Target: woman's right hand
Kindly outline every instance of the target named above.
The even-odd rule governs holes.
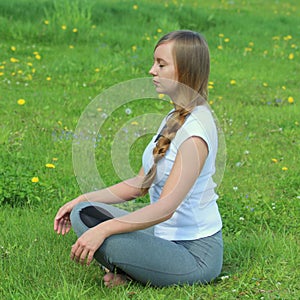
[[[63,205],[58,211],[54,219],[54,229],[57,233],[58,234],[62,234],[62,235],[66,234],[70,231],[71,227],[70,213],[75,206],[76,205],[80,202],[84,201],[86,197],[82,197],[84,196],[82,195]]]

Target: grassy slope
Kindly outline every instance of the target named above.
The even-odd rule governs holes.
[[[299,68],[299,5],[296,0],[289,3],[266,1],[236,2],[214,1],[200,5],[190,0],[177,5],[169,1],[167,7],[161,2],[140,2],[137,10],[132,9],[134,2],[116,1],[105,1],[91,8],[84,2],[82,11],[74,9],[67,14],[69,8],[67,0],[63,5],[49,1],[28,2],[20,1],[1,2],[1,38],[0,46],[2,66],[0,105],[1,114],[0,137],[2,178],[1,189],[6,201],[18,205],[27,200],[34,207],[27,209],[1,207],[0,219],[1,231],[0,244],[2,281],[0,287],[0,295],[8,299],[115,299],[190,299],[205,298],[229,299],[244,298],[287,299],[299,297],[298,269],[299,229],[299,170],[298,166],[299,140],[299,86],[296,81]],[[160,28],[165,32],[180,28],[200,29],[205,35],[211,48],[213,89],[209,90],[212,104],[225,133],[227,145],[227,165],[221,186],[219,203],[224,222],[225,258],[223,274],[230,277],[207,287],[171,288],[159,290],[142,288],[138,285],[108,291],[102,288],[99,269],[92,265],[90,273],[67,260],[70,247],[75,238],[73,234],[63,239],[52,234],[52,219],[58,206],[80,192],[73,174],[70,136],[75,127],[79,116],[91,99],[104,89],[120,81],[146,76],[151,63],[152,49]],[[110,125],[117,121],[122,122],[147,111],[169,110],[164,106],[132,106],[133,116],[127,117],[123,107],[108,125],[113,129],[99,145],[99,164],[106,174],[107,184],[118,180],[110,171],[111,166],[105,153],[116,128]],[[58,158],[55,169],[46,169],[44,165],[52,161],[53,157]],[[33,176],[39,176],[40,182],[36,186],[30,181]],[[24,106],[18,106],[16,100],[23,98],[27,101]],[[42,57],[41,61],[36,59],[33,51],[38,51]],[[137,146],[136,152],[140,154],[145,142]],[[286,101],[291,95],[295,102],[292,106]],[[71,28],[79,28],[78,36],[72,32]],[[59,27],[65,23],[69,30],[64,31]],[[9,62],[11,57],[18,58],[18,63]],[[50,20],[50,25],[44,25],[44,20]],[[294,53],[294,59],[288,59],[290,53]],[[271,158],[276,158],[279,162],[273,163]],[[28,74],[32,74],[32,80],[27,79]],[[235,86],[229,83],[235,79]],[[133,163],[138,168],[139,161]],[[132,46],[138,49],[133,53]]]

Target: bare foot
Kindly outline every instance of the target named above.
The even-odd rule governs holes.
[[[127,282],[127,277],[125,275],[112,273],[113,272],[108,272],[108,273],[104,275],[103,279],[104,281],[104,285],[107,287],[113,287],[121,285],[125,285],[128,281]]]

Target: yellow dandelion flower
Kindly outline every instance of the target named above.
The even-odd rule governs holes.
[[[26,102],[24,99],[20,99],[17,101],[18,105],[22,105],[21,106],[25,104]]]
[[[131,121],[131,125],[138,125],[138,122],[137,121],[133,121],[132,123]]]
[[[208,89],[213,89],[215,87],[212,85],[208,85]]]
[[[11,75],[14,76],[17,74],[14,72],[12,72]]]
[[[11,51],[15,52],[16,51],[16,47],[15,46],[11,46],[11,49],[10,47]]]
[[[262,53],[265,55],[269,54],[268,53],[268,51],[266,50]]]
[[[102,110],[101,106],[100,108],[99,106],[97,109],[98,112],[101,112]]]
[[[268,87],[268,83],[264,82],[263,85],[264,87]]]
[[[95,72],[100,72],[100,69],[99,68],[95,68]]]
[[[71,49],[74,49],[74,46],[73,45],[69,45],[70,50]]]
[[[49,20],[44,20],[44,24],[47,25],[49,25]]]
[[[290,35],[288,35],[284,37],[284,40],[287,41],[292,39],[292,36]]]
[[[73,28],[72,32],[75,33],[79,32],[78,31],[78,29],[77,28]]]
[[[286,90],[286,86],[282,86],[282,89],[285,90]]]
[[[4,72],[0,72],[0,76],[3,76],[4,74]]]
[[[158,28],[157,31],[159,33],[163,32],[162,31],[162,29]]]
[[[288,96],[288,101],[290,104],[294,103],[294,98],[290,96],[289,98]]]
[[[210,106],[211,105],[214,103],[211,99],[209,102]]]
[[[158,94],[158,98],[161,99],[163,99],[165,95],[163,94]]]
[[[10,62],[15,63],[19,62],[19,60],[13,57],[11,57],[10,60]]]
[[[226,43],[227,43],[231,40],[229,38],[225,38],[224,41]]]
[[[31,180],[32,183],[38,183],[39,182],[39,178],[37,177],[33,177]]]
[[[282,167],[282,171],[287,171],[289,169],[286,167]]]
[[[280,40],[280,37],[278,36],[274,36],[273,35],[272,40]]]
[[[133,5],[133,9],[136,10],[138,9],[138,5],[134,4],[136,5]]]
[[[44,165],[48,168],[50,168],[54,169],[55,167],[55,165],[50,163],[46,163],[48,164]]]
[[[5,66],[1,65],[0,68],[1,69],[5,69]]]
[[[34,55],[38,55],[40,53],[38,51],[34,51],[33,54]]]
[[[61,121],[57,121],[58,125],[62,126],[62,122]]]
[[[36,54],[35,57],[38,61],[39,60],[41,59],[41,56],[38,54]]]
[[[30,62],[28,62],[27,65],[31,67],[34,65]]]
[[[296,44],[292,44],[291,47],[292,48],[294,49],[297,48]]]
[[[210,85],[214,85],[214,82],[213,81],[209,81],[208,85],[209,84]]]
[[[137,50],[137,46],[135,45],[134,45],[131,47],[133,52],[135,52]]]
[[[224,36],[223,32],[222,34],[221,32],[218,36],[221,38],[225,37]]]
[[[294,54],[292,53],[290,53],[288,57],[289,60],[293,60],[294,58]]]
[[[274,163],[277,163],[279,161],[275,158],[273,158],[270,160]]]
[[[148,35],[146,38],[147,41],[150,41],[150,37]]]
[[[67,28],[67,26],[66,25],[62,25],[61,28],[62,30],[66,30]]]
[[[29,74],[26,76],[26,80],[30,81],[31,79],[32,81],[32,76],[33,75]]]
[[[17,72],[18,74],[22,74],[24,72],[22,70],[18,70]]]
[[[254,45],[254,42],[249,42],[248,46],[249,45],[251,47],[255,46]]]
[[[34,67],[31,71],[33,72],[31,73],[35,73],[36,71],[36,69]]]
[[[53,157],[52,160],[54,161],[58,161],[58,158],[57,157]]]
[[[252,48],[248,47],[246,47],[245,50],[247,52],[251,52],[252,50]]]
[[[49,76],[47,77],[46,78],[47,81],[51,81],[51,77]]]
[[[217,49],[218,47],[218,50],[223,50],[223,46],[222,45],[218,45]]]
[[[231,85],[236,85],[236,80],[232,79],[230,82]]]
[[[96,29],[96,25],[92,25],[91,27],[92,29]]]

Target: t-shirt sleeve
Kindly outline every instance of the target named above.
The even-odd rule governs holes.
[[[199,137],[205,141],[208,147],[209,152],[217,146],[217,139],[215,125],[211,115],[201,114],[201,118],[191,115],[179,130],[176,135],[173,141],[174,145],[178,149],[184,141],[193,136]]]

